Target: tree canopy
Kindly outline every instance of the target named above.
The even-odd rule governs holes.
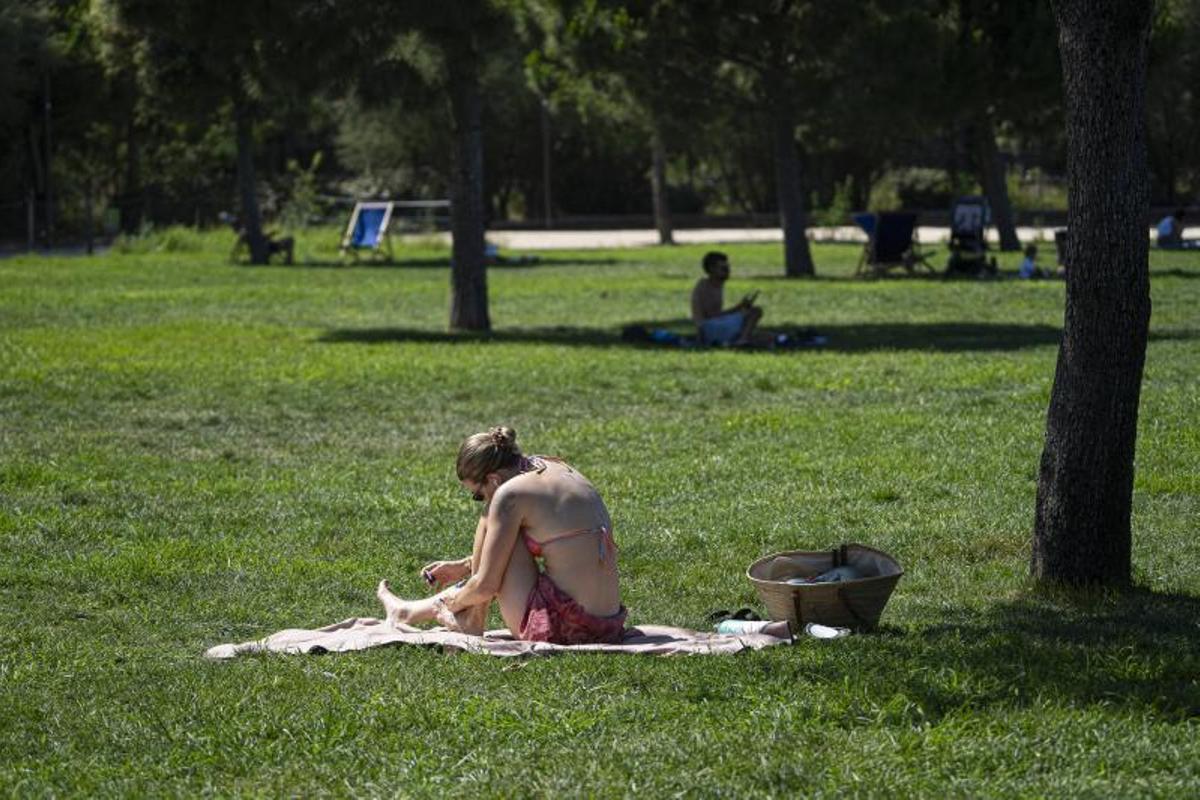
[[[221,210],[237,210],[250,229],[258,216],[277,219],[293,184],[288,163],[309,165],[322,153],[314,178],[325,196],[431,198],[450,196],[458,162],[447,134],[455,126],[449,79],[453,70],[477,60],[483,224],[559,224],[578,216],[625,218],[624,225],[657,222],[667,242],[672,224],[696,215],[762,224],[777,219],[788,233],[783,262],[788,275],[816,270],[803,242],[809,221],[845,222],[849,210],[906,208],[943,216],[956,193],[987,192],[1003,230],[1025,214],[1063,214],[1066,154],[1054,23],[1044,3],[989,0],[877,0],[856,4],[793,0],[507,0],[484,3],[401,4],[384,13],[360,1],[278,3],[254,0],[225,8],[193,0],[4,0],[0,24],[1,237],[24,240],[31,197],[38,235],[80,235],[86,201],[133,233],[143,224],[214,223]],[[1200,0],[1168,0],[1157,5],[1151,33],[1147,103],[1152,205],[1184,205],[1199,192],[1195,40]]]

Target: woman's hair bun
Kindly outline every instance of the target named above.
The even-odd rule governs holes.
[[[509,468],[519,463],[522,455],[516,443],[516,433],[512,428],[505,426],[495,426],[486,431],[470,435],[461,445],[456,464],[456,471],[460,479],[481,481],[490,473]]]
[[[505,451],[513,449],[516,443],[516,431],[510,427],[504,426],[497,426],[490,429],[488,433],[493,445],[498,449]]]

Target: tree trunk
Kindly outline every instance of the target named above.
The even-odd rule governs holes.
[[[655,122],[651,132],[651,152],[652,158],[651,183],[655,222],[659,238],[659,245],[674,245],[673,229],[668,200],[666,176],[666,147],[659,127]]]
[[[29,204],[28,215],[28,223],[30,227],[30,249],[33,250],[33,242],[37,237],[36,229],[37,217],[36,207],[38,198],[45,190],[44,168],[39,145],[39,137],[36,125],[32,120],[28,128],[31,161],[33,168],[34,183],[29,190],[28,200]]]
[[[53,153],[51,112],[52,108],[50,75],[47,69],[43,74],[44,95],[43,100],[45,151],[45,187],[44,200],[45,206],[44,219],[47,248],[52,247],[54,243],[56,220],[53,184]]]
[[[448,66],[449,87],[453,119],[454,155],[451,220],[452,236],[451,303],[449,327],[453,330],[490,331],[486,275],[483,185],[482,100],[479,86],[478,57],[472,42],[465,42],[451,51]]]
[[[94,203],[93,205],[94,183],[90,172],[85,179],[85,215],[84,224],[85,246],[86,252],[89,256],[94,254]]]
[[[253,118],[251,110],[245,102],[235,102],[234,112],[235,116],[237,159],[237,178],[241,207],[240,219],[241,227],[250,251],[250,260],[252,264],[263,265],[267,263],[269,254],[266,238],[262,232],[261,218],[256,194],[253,146]]]
[[[26,199],[27,225],[27,248],[29,252],[33,253],[36,243],[36,193],[32,186],[28,190]]]
[[[865,211],[869,203],[872,181],[872,171],[868,168],[859,168],[851,171],[850,196],[850,203],[853,210]]]
[[[980,183],[988,200],[993,220],[998,232],[1002,251],[1018,251],[1021,246],[1016,233],[1005,173],[1000,157],[992,121],[984,114],[981,121],[971,125],[973,142]]]
[[[1124,585],[1130,581],[1132,496],[1138,408],[1150,313],[1147,233],[1148,199],[1145,106],[1145,79],[1151,4],[1142,0],[1114,0],[1099,6],[1086,0],[1057,0],[1054,5],[1063,72],[1068,152],[1068,228],[1065,321],[1049,408],[1039,479],[1031,564],[1032,575],[1043,582]]]
[[[543,98],[540,103],[541,138],[542,152],[542,192],[543,222],[545,229],[553,228],[552,173],[551,144],[551,121],[547,102]]]
[[[140,141],[136,125],[134,106],[131,102],[127,117],[125,135],[126,143],[124,185],[119,204],[121,230],[128,234],[136,234],[141,227],[142,217],[142,191],[140,175]]]
[[[812,277],[815,271],[806,234],[807,222],[804,208],[800,178],[800,165],[795,145],[793,117],[788,109],[779,102],[773,110],[776,184],[781,226],[784,238],[785,275],[789,277]]]

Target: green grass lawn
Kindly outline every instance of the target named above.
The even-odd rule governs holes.
[[[1200,792],[1200,399],[1200,254],[1151,254],[1153,317],[1142,400],[1133,517],[1136,590],[1119,596],[1036,593],[1026,577],[1037,470],[1062,314],[1062,282],[852,280],[857,246],[816,245],[817,281],[782,280],[779,245],[732,245],[731,296],[759,287],[768,327],[815,328],[831,337],[824,348],[776,354],[639,348],[621,342],[621,327],[636,322],[683,329],[702,247],[549,253],[540,265],[489,270],[493,338],[448,335],[448,252],[430,245],[401,250],[402,265],[335,267],[331,233],[301,241],[298,267],[247,268],[227,263],[228,237],[173,233],[94,258],[0,260],[0,793],[5,795],[666,796],[1194,796]],[[469,549],[475,509],[452,475],[457,444],[467,434],[500,422],[514,425],[526,450],[565,456],[598,485],[614,515],[630,622],[703,627],[707,611],[757,603],[743,570],[763,553],[860,541],[892,552],[907,569],[876,633],[718,659],[570,656],[521,662],[402,648],[326,657],[252,657],[212,664],[200,656],[210,645],[378,613],[372,589],[386,575],[399,593],[420,594],[419,565]],[[1000,266],[1013,274],[1019,255],[1003,255]]]

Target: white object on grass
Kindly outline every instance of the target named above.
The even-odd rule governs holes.
[[[817,623],[807,623],[803,629],[806,634],[815,638],[828,639],[842,638],[851,634],[850,629],[822,625]]]

